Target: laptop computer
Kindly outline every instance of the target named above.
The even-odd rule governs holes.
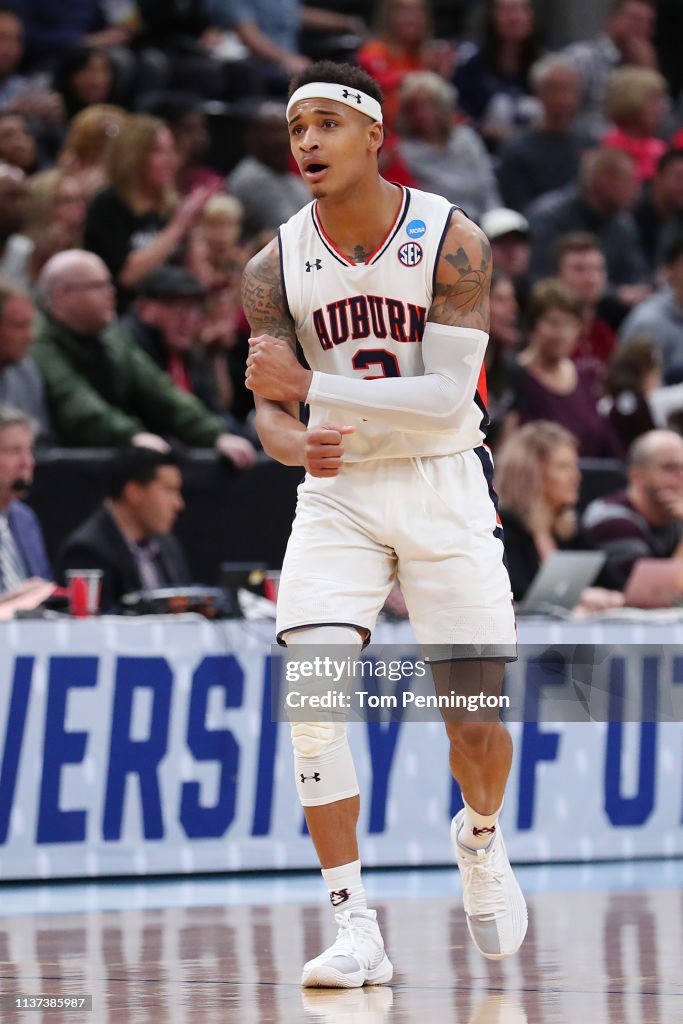
[[[671,558],[642,558],[635,562],[625,588],[625,605],[629,607],[652,609],[671,608],[683,602],[683,561]]]
[[[541,565],[524,598],[516,607],[517,612],[523,614],[564,611],[570,611],[579,601],[583,590],[593,583],[606,561],[606,554],[601,551],[555,551],[549,555]]]

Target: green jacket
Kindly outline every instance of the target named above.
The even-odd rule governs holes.
[[[225,425],[195,397],[176,388],[167,374],[157,367],[116,321],[98,335],[82,339],[57,322],[41,314],[37,319],[35,337],[31,352],[44,381],[58,443],[68,446],[116,446],[130,442],[135,434],[145,431],[176,439],[190,446],[211,447],[219,435],[225,432]]]

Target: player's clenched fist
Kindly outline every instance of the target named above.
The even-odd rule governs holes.
[[[330,477],[338,475],[342,467],[344,451],[343,436],[355,431],[355,427],[348,425],[341,425],[325,424],[309,428],[306,435],[304,453],[304,466],[311,475],[317,477]]]
[[[247,359],[246,386],[260,397],[274,401],[305,401],[310,385],[312,373],[301,366],[287,341],[266,335],[261,335],[249,339],[249,354]]]

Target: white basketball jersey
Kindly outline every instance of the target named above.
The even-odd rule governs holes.
[[[440,196],[404,187],[398,216],[380,247],[359,265],[349,260],[324,233],[315,201],[303,208],[279,229],[279,239],[284,294],[308,365],[314,370],[362,379],[390,376],[415,376],[424,375],[421,342],[432,299],[436,266],[454,206]],[[327,422],[355,424],[356,430],[344,439],[345,456],[349,461],[449,454],[474,448],[484,440],[481,425],[486,416],[484,373],[465,423],[457,430],[429,431],[399,431],[350,416],[338,408],[315,406],[311,411],[311,424]]]

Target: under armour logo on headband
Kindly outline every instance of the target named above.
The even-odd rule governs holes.
[[[289,99],[287,107],[287,118],[299,117],[301,113],[295,113],[295,106],[304,100],[317,99],[330,99],[342,103],[380,123],[383,119],[381,106],[380,102],[360,89],[350,88],[337,83],[321,82],[313,82],[299,87]]]

